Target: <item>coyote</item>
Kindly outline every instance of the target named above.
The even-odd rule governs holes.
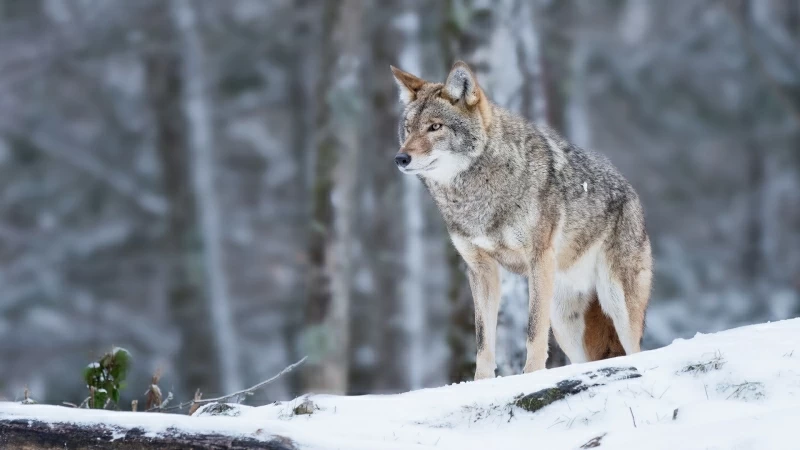
[[[529,299],[525,373],[545,368],[550,326],[559,344],[573,364],[639,352],[652,277],[651,251],[642,208],[634,190],[605,157],[573,146],[547,127],[537,126],[489,101],[470,68],[460,60],[453,66],[444,84],[429,82],[391,66],[404,110],[399,129],[400,149],[394,160],[401,173],[417,175],[434,199],[444,219],[453,244],[466,263],[469,282],[474,299],[477,348],[475,379],[494,378],[497,315],[501,296],[499,266],[528,277]]]

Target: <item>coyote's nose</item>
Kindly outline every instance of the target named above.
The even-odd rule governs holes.
[[[402,167],[403,168],[409,165],[411,161],[411,157],[409,154],[405,153],[400,153],[395,156],[395,162],[398,167]]]

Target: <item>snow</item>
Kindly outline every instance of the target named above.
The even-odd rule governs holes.
[[[117,346],[113,347],[111,353],[115,355],[118,353],[116,352],[122,352],[126,353],[130,358],[130,352],[126,349],[122,347],[115,347]]]
[[[236,406],[237,418],[80,410],[53,406],[0,403],[0,421],[10,419],[89,423],[142,427],[151,436],[173,427],[184,432],[213,432],[263,439],[273,435],[289,437],[302,449],[461,449],[518,448],[575,449],[599,436],[600,449],[749,449],[797,449],[794,429],[800,421],[800,318],[676,340],[667,347],[624,357],[519,375],[421,390],[398,395],[374,395],[351,397],[312,394],[308,398],[318,407],[309,415],[293,415],[294,408],[305,401],[306,397],[261,407]],[[635,367],[642,377],[609,382],[555,402],[534,413],[510,405],[516,396],[548,388],[565,379],[590,379],[586,373],[605,367]]]

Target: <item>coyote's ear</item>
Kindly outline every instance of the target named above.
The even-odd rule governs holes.
[[[462,61],[457,61],[452,68],[446,80],[444,88],[442,92],[450,101],[455,102],[459,100],[463,100],[467,106],[471,107],[476,105],[481,100],[481,90],[473,73],[467,64]]]
[[[488,128],[492,122],[493,116],[490,103],[487,99],[484,93],[478,84],[475,76],[467,64],[462,61],[456,61],[448,76],[441,94],[444,97],[454,104],[460,101],[468,108],[474,108],[477,104],[477,110],[482,118],[484,129]]]
[[[426,82],[424,80],[409,73],[401,70],[393,66],[389,66],[392,72],[399,89],[400,100],[405,106],[415,100],[418,92]]]

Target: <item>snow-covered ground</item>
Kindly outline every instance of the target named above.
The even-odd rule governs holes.
[[[588,448],[627,449],[800,449],[800,319],[796,319],[741,328],[677,341],[664,348],[625,357],[509,377],[421,390],[398,395],[376,395],[353,397],[318,395],[309,396],[316,408],[311,414],[295,415],[293,411],[305,398],[256,408],[237,406],[233,411],[238,417],[194,417],[145,413],[129,413],[77,410],[63,407],[0,403],[0,421],[16,419],[56,422],[100,423],[124,427],[139,426],[154,435],[171,427],[188,432],[212,432],[261,439],[273,434],[288,437],[301,449],[485,449],[516,448],[565,449]],[[520,395],[552,387],[562,380],[580,380],[592,384],[602,377],[586,375],[605,367],[635,367],[641,377],[604,382],[531,413],[511,404]]]

